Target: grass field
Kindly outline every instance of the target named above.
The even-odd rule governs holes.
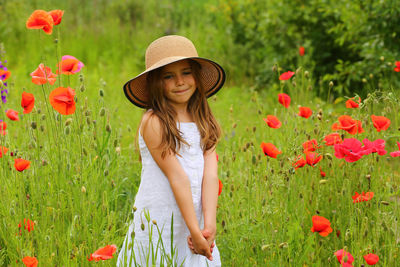
[[[375,252],[379,257],[378,266],[396,266],[400,253],[399,205],[400,201],[400,160],[389,153],[400,149],[395,142],[400,142],[399,94],[397,88],[388,88],[378,91],[371,90],[356,109],[346,108],[345,101],[354,95],[323,99],[316,97],[316,91],[331,90],[335,85],[310,89],[311,81],[301,65],[290,80],[280,82],[276,71],[276,84],[261,91],[229,84],[208,100],[223,130],[223,136],[217,150],[219,157],[219,178],[224,185],[219,198],[217,220],[218,233],[217,242],[224,266],[340,266],[334,252],[344,248],[354,256],[354,266],[365,264],[364,255]],[[47,36],[40,30],[29,30],[29,42],[35,43],[35,47],[49,47],[25,62],[21,61],[15,48],[5,55],[12,67],[7,86],[9,93],[0,118],[7,123],[6,135],[0,135],[0,146],[9,149],[0,159],[0,195],[0,266],[22,266],[21,260],[26,256],[36,257],[40,266],[90,266],[96,264],[86,259],[98,248],[113,244],[120,248],[128,228],[136,191],[139,185],[141,167],[135,139],[137,128],[142,111],[130,104],[123,94],[122,83],[136,74],[88,61],[80,73],[60,76],[54,85],[37,85],[32,83],[30,74],[41,62],[55,70],[55,65],[68,50],[60,37],[59,42],[54,44],[54,36]],[[366,137],[371,141],[385,139],[386,154],[371,153],[354,162],[348,162],[336,156],[334,147],[324,145],[323,138],[333,132],[332,126],[343,115],[348,115],[361,122],[364,132],[354,135],[342,130],[337,130],[342,139],[355,138],[362,142]],[[72,115],[60,115],[49,103],[49,93],[58,86],[75,88],[76,110]],[[302,143],[314,138],[320,147],[313,151],[323,157],[319,162],[296,169],[292,164],[304,155]],[[322,216],[329,220],[332,231],[327,237],[311,231],[313,215]],[[24,90],[35,95],[35,106],[30,114],[22,114],[21,95]],[[372,122],[371,115],[384,116],[392,121],[388,129],[378,132]],[[262,142],[274,144],[282,153],[273,158],[264,154],[261,147]],[[372,199],[354,204],[352,196],[363,191],[375,193]],[[279,129],[270,128],[263,119],[272,114],[283,123]],[[30,168],[17,172],[13,162],[18,158],[30,160]],[[278,93],[289,93],[292,101],[287,109],[278,102]],[[309,107],[314,113],[307,119],[297,115],[299,106]],[[9,108],[19,112],[19,121],[12,121],[4,114]],[[101,262],[101,266],[114,266],[117,258],[115,253],[112,259]],[[34,226],[28,228],[23,219],[33,220]],[[73,55],[80,59],[90,57],[82,53]],[[391,79],[398,79],[398,72],[390,75]],[[141,54],[145,47],[138,46]],[[73,51],[80,51],[75,45]],[[13,57],[20,59],[13,63]]]

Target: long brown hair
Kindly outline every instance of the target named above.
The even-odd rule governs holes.
[[[160,121],[162,129],[162,140],[160,146],[162,149],[162,158],[164,158],[167,152],[171,151],[174,155],[177,154],[182,144],[189,145],[182,137],[181,133],[178,129],[177,124],[177,113],[169,103],[164,94],[162,78],[162,68],[159,68],[148,73],[147,78],[146,90],[149,92],[149,106],[146,111],[150,109],[153,110],[151,116],[157,116]],[[213,115],[207,101],[205,91],[200,78],[200,73],[201,65],[195,61],[188,59],[197,88],[191,97],[187,106],[187,110],[193,119],[200,133],[201,139],[201,146],[204,152],[216,146],[221,135],[221,128]]]

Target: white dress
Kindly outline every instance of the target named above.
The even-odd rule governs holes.
[[[139,144],[142,162],[141,182],[136,197],[134,206],[138,209],[134,212],[134,219],[130,226],[123,245],[118,256],[117,266],[182,266],[189,267],[212,266],[221,266],[220,255],[216,245],[213,250],[213,261],[209,261],[205,256],[191,253],[187,243],[187,237],[190,233],[184,221],[167,178],[153,159],[139,131]],[[203,151],[200,146],[200,135],[195,123],[179,123],[178,126],[183,138],[190,146],[182,144],[179,152],[181,156],[176,156],[187,175],[190,181],[194,206],[200,228],[203,228],[204,222],[201,200],[202,184],[204,165]],[[173,235],[171,231],[171,219],[173,213]],[[172,247],[171,246],[171,236],[173,236]]]

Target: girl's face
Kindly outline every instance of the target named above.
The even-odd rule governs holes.
[[[161,78],[163,82],[164,95],[172,104],[179,105],[187,105],[189,100],[196,90],[196,85],[194,77],[192,73],[192,69],[187,59],[164,66],[162,70]]]

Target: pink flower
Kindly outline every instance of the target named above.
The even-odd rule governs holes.
[[[385,149],[385,141],[382,139],[378,139],[372,142],[365,138],[363,141],[364,145],[363,149],[363,153],[364,155],[368,155],[372,153],[378,153],[378,155],[384,155],[388,152]]]
[[[84,64],[80,61],[74,57],[70,55],[66,55],[62,56],[62,60],[61,58],[62,61],[68,59],[78,60],[79,61],[77,65],[77,70],[73,72],[75,73],[79,72],[82,68],[83,66],[84,68]]]
[[[397,151],[392,152],[389,154],[393,157],[400,157],[400,142],[397,142],[397,143],[399,150]]]
[[[280,75],[279,80],[289,80],[294,74],[294,72],[290,71],[286,72],[285,72]]]
[[[340,159],[344,157],[347,162],[353,162],[357,161],[363,157],[364,153],[362,146],[362,143],[358,140],[354,138],[347,138],[349,139],[344,139],[343,143],[334,145],[335,152],[335,156]]]
[[[334,254],[337,258],[339,262],[339,263],[343,264],[346,263],[350,264],[354,261],[354,257],[350,254],[351,253],[346,251],[342,249],[337,251]]]

